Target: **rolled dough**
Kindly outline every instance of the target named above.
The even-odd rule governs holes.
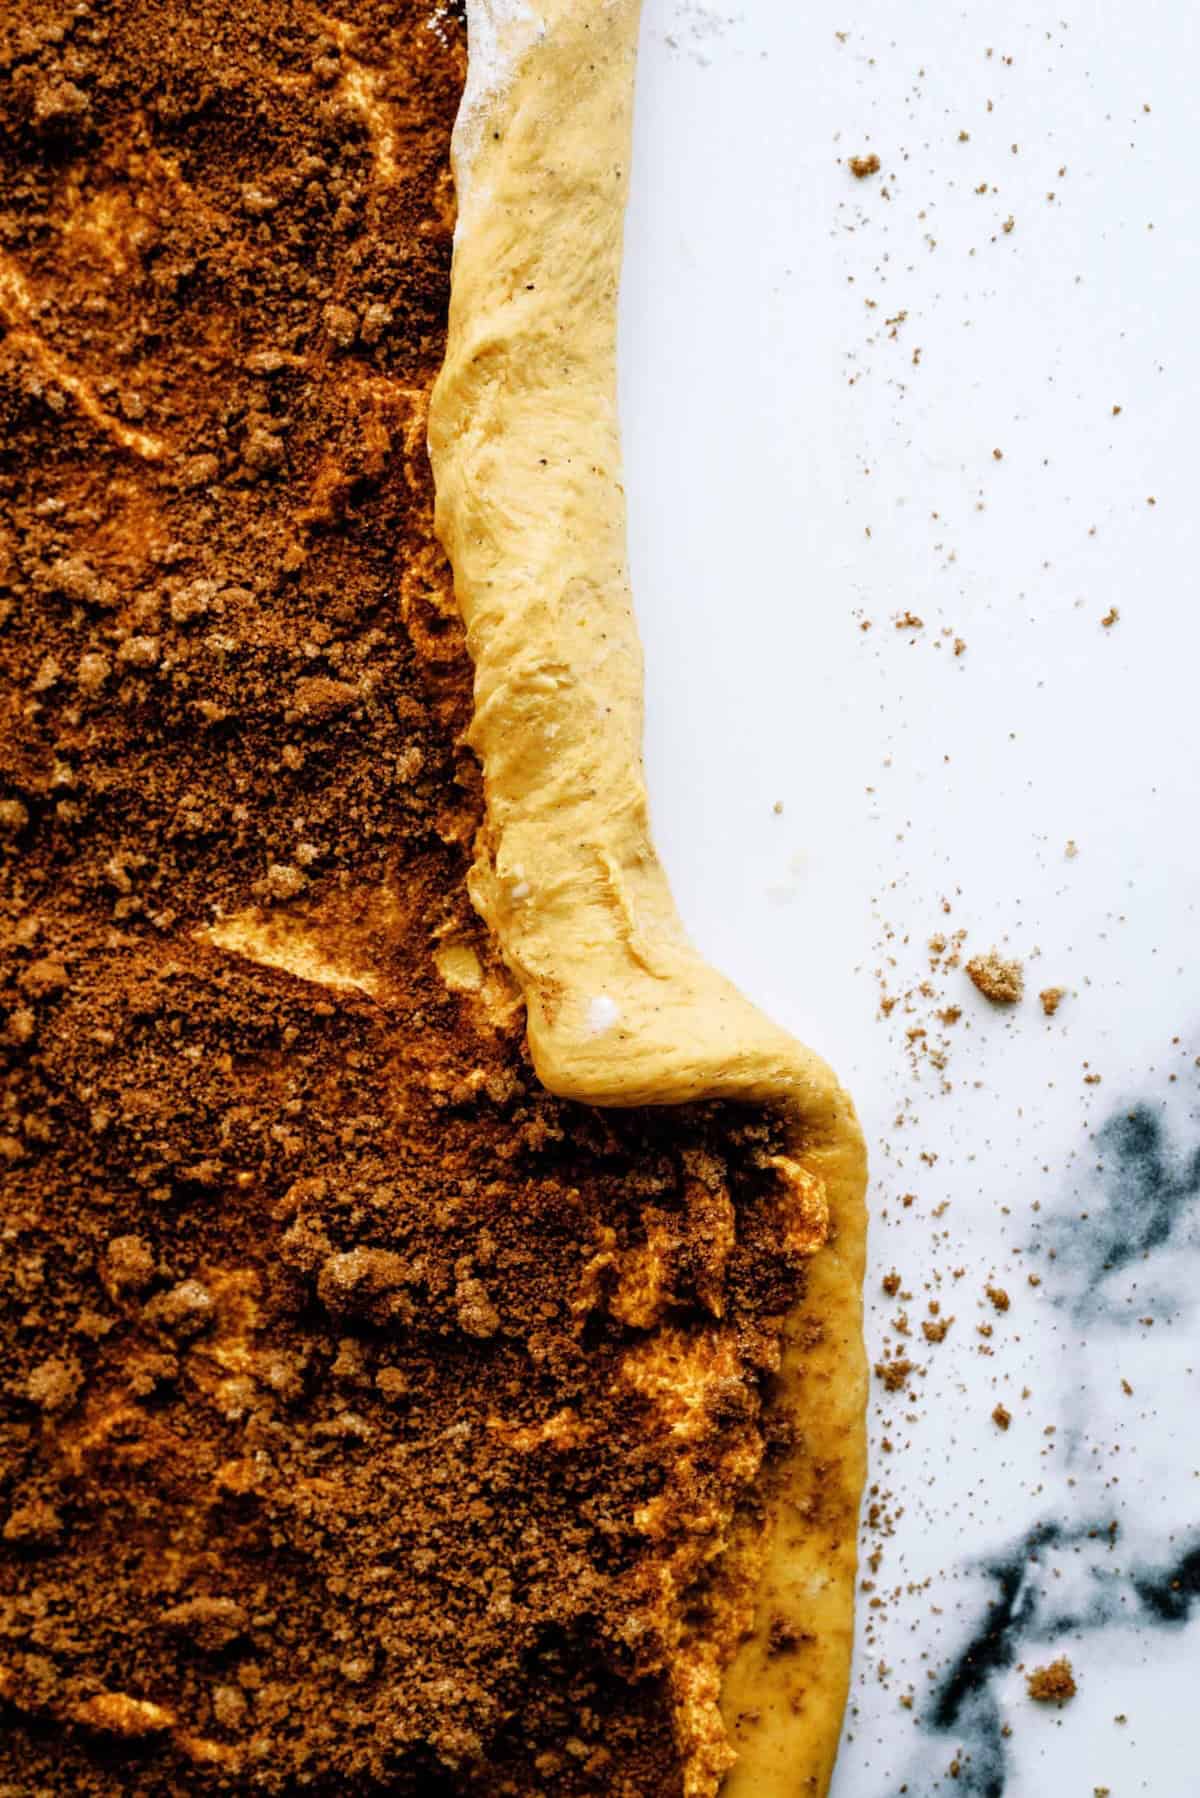
[[[487,811],[470,886],[525,999],[529,1046],[539,1078],[557,1095],[605,1106],[736,1098],[781,1108],[788,1122],[788,1153],[778,1165],[802,1209],[827,1208],[827,1241],[811,1261],[805,1303],[789,1322],[779,1401],[797,1424],[796,1446],[763,1494],[766,1528],[743,1527],[723,1549],[729,1628],[702,1645],[689,1679],[716,1683],[728,1746],[689,1747],[688,1798],[790,1798],[827,1791],[840,1731],[851,1657],[857,1511],[865,1470],[865,1366],[860,1313],[865,1231],[865,1151],[852,1104],[825,1063],[752,1006],[688,941],[651,839],[642,766],[642,663],[631,601],[616,395],[617,301],[629,167],[639,0],[469,0],[470,72],[453,148],[459,211],[446,358],[429,421],[439,534],[449,554],[476,674],[472,743],[483,763]]]

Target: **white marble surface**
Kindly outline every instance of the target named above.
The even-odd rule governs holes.
[[[873,1386],[870,1426],[879,1517],[862,1542],[879,1560],[863,1623],[835,1798],[1031,1798],[1200,1792],[1185,1722],[1200,1681],[1200,1196],[1196,694],[1200,628],[1192,407],[1200,396],[1193,154],[1195,14],[1178,2],[1051,8],[758,0],[741,8],[647,0],[622,329],[622,380],[634,570],[649,673],[648,761],[657,832],[694,936],[750,993],[833,1060],[858,1097],[873,1151],[870,1349],[915,1363],[906,1391]],[[1026,962],[1027,999],[1009,1013],[988,1006],[957,967],[930,969],[929,937],[962,930],[966,955],[997,945]],[[1032,1704],[1022,1673],[1063,1653],[1073,1662],[1079,1695],[1061,1711]],[[923,1338],[931,1300],[955,1320],[941,1344]],[[873,151],[881,173],[857,182],[845,158]],[[1069,989],[1052,1021],[1036,999],[1051,984]],[[985,1296],[989,1282],[1011,1295],[1003,1314]],[[894,1267],[907,1299],[880,1289]]]

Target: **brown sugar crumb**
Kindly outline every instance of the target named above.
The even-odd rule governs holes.
[[[895,629],[904,629],[919,630],[924,628],[924,620],[909,610],[907,610],[895,620]]]
[[[1044,1667],[1037,1668],[1027,1676],[1027,1688],[1030,1697],[1038,1702],[1050,1702],[1065,1703],[1076,1695],[1077,1687],[1070,1661],[1065,1657],[1061,1657]]]
[[[999,1005],[1010,1005],[1019,1002],[1023,995],[1024,987],[1023,966],[1018,960],[1005,960],[995,949],[984,955],[974,957],[966,963],[966,972],[974,985],[990,1002]]]
[[[1044,1014],[1048,1017],[1054,1016],[1066,994],[1066,988],[1059,986],[1055,986],[1040,990],[1039,998]]]
[[[861,180],[880,171],[881,164],[879,156],[873,152],[866,155],[856,155],[849,159],[849,168],[854,177]]]
[[[874,1371],[885,1387],[890,1392],[901,1390],[906,1384],[910,1375],[914,1370],[914,1364],[907,1357],[900,1357],[892,1360],[876,1363]]]
[[[898,1272],[893,1270],[882,1278],[882,1290],[889,1296],[894,1296],[899,1290],[901,1283],[901,1278]]]
[[[1111,629],[1119,619],[1119,611],[1116,605],[1112,605],[1106,614],[1103,615],[1100,622],[1105,629]]]
[[[954,1321],[954,1317],[923,1320],[921,1326],[923,1335],[927,1341],[933,1344],[942,1342],[945,1338]]]
[[[1006,1290],[989,1284],[985,1289],[986,1295],[996,1310],[1001,1313],[1009,1311],[1010,1306],[1010,1298]]]
[[[805,1642],[811,1642],[813,1638],[798,1630],[791,1621],[780,1613],[772,1618],[768,1633],[768,1649],[772,1657],[796,1652]]]
[[[1012,1420],[1011,1414],[1002,1403],[998,1403],[990,1415],[995,1426],[1002,1431],[1008,1431]]]

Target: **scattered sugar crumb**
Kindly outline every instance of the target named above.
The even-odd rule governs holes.
[[[901,1391],[907,1383],[910,1375],[914,1370],[914,1364],[907,1358],[901,1357],[888,1361],[882,1361],[875,1364],[875,1373],[889,1392]]]
[[[1023,967],[1020,961],[1003,959],[995,949],[984,955],[974,957],[966,963],[966,972],[974,985],[990,1002],[999,1005],[1010,1005],[1019,1002],[1023,995],[1024,987]]]
[[[1036,1701],[1064,1703],[1076,1695],[1077,1687],[1070,1661],[1065,1657],[1061,1657],[1044,1667],[1037,1668],[1026,1677],[1029,1696]]]

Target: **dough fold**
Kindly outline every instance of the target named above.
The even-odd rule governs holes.
[[[639,0],[469,0],[470,72],[452,150],[459,208],[446,360],[432,399],[430,430],[439,535],[450,557],[476,675],[471,741],[483,765],[487,814],[471,878],[471,898],[493,932],[526,1000],[529,1048],[540,1080],[555,1094],[596,1105],[670,1104],[725,1097],[779,1106],[788,1121],[788,1158],[825,1189],[830,1238],[811,1263],[805,1302],[789,1326],[781,1402],[798,1420],[798,1442],[767,1498],[770,1528],[754,1549],[755,1625],[723,1671],[721,1707],[737,1760],[720,1788],[730,1798],[825,1792],[831,1774],[850,1671],[857,1510],[865,1469],[865,1362],[860,1319],[865,1226],[865,1150],[852,1104],[827,1066],[755,1007],[688,942],[651,839],[642,766],[642,663],[630,592],[617,406],[617,303],[630,151]]]

